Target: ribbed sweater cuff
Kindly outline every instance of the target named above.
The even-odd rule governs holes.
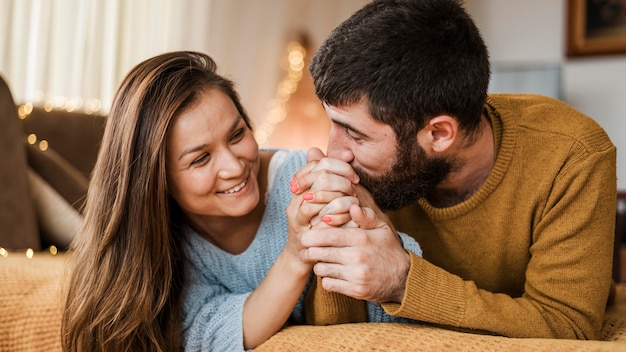
[[[306,297],[305,310],[305,319],[307,324],[316,325],[330,325],[346,323],[355,323],[367,321],[367,314],[365,301],[360,300],[337,293],[326,291],[322,286],[322,278],[317,275],[310,287]]]
[[[464,284],[462,279],[448,272],[409,252],[410,256],[410,267],[408,275],[402,304],[394,303],[383,303],[382,306],[386,313],[390,315],[453,326],[459,326],[465,311]]]

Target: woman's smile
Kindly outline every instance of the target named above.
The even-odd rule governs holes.
[[[199,93],[196,102],[175,117],[169,129],[167,142],[169,166],[168,173],[168,185],[170,193],[189,219],[198,222],[215,222],[214,217],[239,217],[247,215],[258,206],[260,198],[260,192],[258,179],[259,165],[259,149],[252,132],[229,96],[218,90],[215,89]]]
[[[248,180],[246,179],[241,183],[234,187],[226,191],[222,192],[217,192],[221,194],[225,194],[229,195],[242,192],[247,190],[247,187],[245,190],[244,187],[248,185]]]

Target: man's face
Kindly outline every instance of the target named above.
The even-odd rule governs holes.
[[[325,105],[326,112],[332,121],[328,147],[328,156],[350,163],[360,178],[360,183],[371,193],[379,207],[384,210],[391,210],[400,208],[428,194],[438,184],[446,178],[452,169],[452,163],[446,159],[429,157],[421,146],[417,145],[416,136],[405,141],[397,141],[395,133],[390,126],[375,120],[370,116],[366,104],[362,102],[354,105],[339,107]]]

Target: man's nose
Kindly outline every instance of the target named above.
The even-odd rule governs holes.
[[[331,128],[327,149],[327,156],[333,158],[338,159],[348,163],[352,162],[354,158],[354,155],[351,150],[346,136],[335,128]]]

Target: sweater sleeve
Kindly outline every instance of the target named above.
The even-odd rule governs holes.
[[[372,322],[391,322],[416,323],[411,319],[406,319],[402,317],[397,317],[387,314],[379,303],[375,302],[366,302],[340,294],[332,292],[328,292],[321,287],[321,277],[316,277],[306,296],[306,320],[308,324],[317,325],[325,325],[351,323],[367,321]],[[404,249],[412,256],[422,256],[422,251],[415,239],[401,232],[397,232]]]
[[[243,311],[246,300],[264,278],[286,243],[288,223],[285,214],[285,209],[291,198],[289,182],[294,172],[306,163],[306,154],[300,151],[288,152],[277,151],[278,159],[272,159],[271,168],[268,177],[274,187],[268,187],[265,212],[254,240],[245,252],[234,255],[225,252],[207,242],[190,229],[185,229],[182,234],[186,257],[185,274],[185,285],[182,298],[183,338],[185,351],[243,351]],[[300,298],[294,309],[291,318],[297,322],[302,322],[304,294]]]
[[[411,265],[402,304],[383,304],[386,313],[472,331],[482,331],[512,337],[527,337],[593,339],[599,339],[604,311],[611,285],[611,259],[615,211],[615,150],[603,136],[590,134],[573,145],[567,160],[552,183],[543,208],[536,210],[536,222],[529,227],[530,245],[528,252],[529,258],[524,275],[523,292],[519,298],[479,288],[473,281],[464,279],[412,254]]]
[[[398,234],[402,243],[404,249],[408,251],[409,253],[417,256],[420,257],[422,256],[422,251],[419,245],[415,239],[402,232],[398,232]]]
[[[185,289],[185,297],[192,298],[183,300],[183,331],[185,351],[211,351],[215,350],[230,351],[244,351],[243,342],[243,305],[251,292],[234,294],[229,292],[216,282],[209,282],[196,265],[187,265],[186,279],[188,283]]]

